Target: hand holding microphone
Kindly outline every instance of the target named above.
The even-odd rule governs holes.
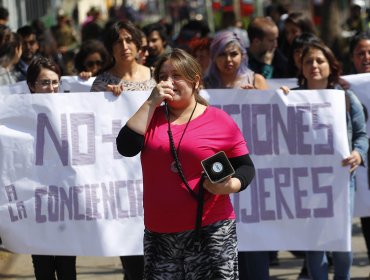
[[[236,192],[240,190],[241,184],[240,180],[236,178],[231,178],[235,173],[235,171],[231,164],[226,155],[222,150],[212,156],[201,161],[201,164],[205,173],[207,176],[205,180],[203,185],[206,190],[213,194],[228,194]]]
[[[163,101],[168,100],[173,100],[174,93],[173,89],[173,85],[171,81],[165,80],[167,81],[162,81],[157,84],[153,89],[148,99],[148,100],[152,102],[157,106],[159,106]]]

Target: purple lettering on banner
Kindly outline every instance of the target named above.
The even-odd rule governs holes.
[[[59,220],[59,196],[58,187],[56,186],[51,186],[53,185],[49,186],[48,199],[48,219],[50,222],[54,222]]]
[[[240,106],[236,104],[228,104],[223,106],[223,110],[229,114],[230,116],[235,115],[239,115],[240,113]]]
[[[276,196],[276,209],[277,219],[281,220],[282,219],[282,215],[283,209],[289,219],[293,219],[294,217],[293,213],[292,213],[286,200],[283,193],[283,188],[290,188],[291,186],[291,179],[290,168],[275,168],[274,171],[274,181]]]
[[[127,183],[127,189],[129,202],[130,208],[129,216],[132,217],[136,217],[137,215],[137,202],[135,190],[135,182],[132,180],[128,180]]]
[[[333,173],[333,168],[331,167],[315,167],[317,168],[312,168],[311,173],[312,171],[313,185],[313,193],[316,194],[324,194],[326,198],[326,207],[318,208],[314,209],[313,212],[313,216],[317,218],[328,217],[332,217],[334,216],[333,193],[333,189],[331,185],[321,186],[320,185],[320,175],[327,177],[329,173],[332,177]]]
[[[310,209],[304,208],[303,209],[302,202],[302,197],[306,197],[309,195],[308,194],[307,190],[301,190],[300,188],[300,184],[299,179],[302,177],[308,177],[308,172],[307,168],[293,168],[292,173],[293,171],[293,184],[294,196],[296,215],[297,218],[310,218],[311,214]]]
[[[76,113],[71,115],[71,126],[72,148],[72,165],[83,165],[94,164],[96,160],[95,149],[95,119],[93,113]],[[85,138],[87,141],[86,145],[87,149],[87,153],[80,152],[80,144],[81,136],[78,128],[83,125],[87,127],[87,133]]]
[[[14,185],[13,184],[11,185],[5,186],[5,190],[7,195],[8,201],[11,202],[14,200],[18,200],[16,190]]]
[[[307,105],[300,105],[296,107],[297,111],[296,115],[297,133],[298,150],[298,154],[303,155],[307,155],[312,154],[312,149],[311,145],[307,144],[304,143],[305,140],[304,133],[309,131],[310,126],[305,124],[304,123],[304,115],[308,113],[310,113],[310,106],[309,104]]]
[[[47,220],[47,218],[45,214],[42,214],[42,196],[48,195],[47,194],[47,189],[45,188],[37,188],[39,189],[35,189],[35,206],[36,222],[39,223],[45,223]]]
[[[27,218],[27,214],[25,206],[23,201],[20,201],[16,203],[16,206],[19,219]]]
[[[271,104],[252,104],[252,129],[253,133],[252,137],[254,145],[254,155],[272,155],[272,125]],[[264,125],[263,122],[257,120],[264,120]]]
[[[14,211],[13,213],[13,209],[9,204],[8,206],[8,210],[11,222],[14,222],[18,220],[19,219],[17,215],[15,215]]]
[[[102,142],[105,143],[112,143],[113,157],[114,159],[118,159],[122,158],[122,157],[117,150],[116,142],[116,138],[122,126],[122,124],[121,120],[112,120],[112,134],[106,134],[102,135]]]
[[[47,130],[61,161],[64,167],[68,165],[68,155],[67,124],[66,115],[64,114],[61,115],[61,129],[60,144],[58,138],[55,133],[47,116],[44,112],[37,115],[37,123],[36,146],[36,165],[42,166],[44,158],[45,138],[45,128]]]
[[[268,168],[264,169],[259,169],[258,172],[258,176],[259,188],[258,186],[259,194],[260,210],[261,216],[261,220],[275,220],[276,218],[275,211],[273,210],[267,210],[266,199],[270,197],[270,192],[266,192],[266,187],[265,180],[273,178],[273,173],[271,168]],[[269,180],[269,184],[272,185],[272,180]]]
[[[86,184],[85,187],[85,210],[86,220],[88,220],[89,221],[94,219],[93,216],[92,212],[91,195],[90,185]]]
[[[73,216],[73,188],[68,188],[68,196],[64,188],[60,187],[59,189],[60,201],[60,221],[64,221],[65,219],[65,207],[68,211],[68,214],[69,220],[72,220]]]
[[[123,203],[121,200],[120,189],[125,189],[127,188],[126,181],[116,181],[115,184],[115,191],[117,202],[117,210],[118,218],[128,218],[129,216],[129,214],[127,210],[123,210],[122,205],[123,207]]]
[[[331,124],[326,124],[320,123],[318,110],[322,108],[330,108],[332,104],[328,103],[324,103],[322,104],[318,104],[312,105],[312,109],[313,127],[314,130],[318,130],[325,129],[327,132],[327,143],[325,144],[315,144],[314,147],[314,153],[318,155],[325,154],[334,154],[334,143],[333,128]]]
[[[297,141],[295,117],[295,108],[291,106],[287,106],[287,113],[286,120],[284,120],[277,104],[273,104],[272,106],[273,138],[274,154],[280,154],[280,140],[281,142],[283,137],[288,148],[289,154],[297,154]],[[282,139],[279,135],[279,127],[282,135]]]
[[[256,179],[254,179],[249,187],[249,188],[251,192],[251,199],[250,203],[251,205],[251,213],[249,214],[247,213],[247,209],[240,209],[240,219],[242,223],[256,223],[260,221],[259,215],[260,216],[258,193],[258,187],[257,185],[258,183]]]
[[[97,188],[98,190],[99,186],[98,184],[91,184],[91,199],[92,211],[92,215],[93,219],[101,219],[102,217],[100,213],[98,211],[98,203],[101,201],[97,193]]]
[[[136,191],[136,198],[137,208],[138,216],[143,216],[143,181],[141,180],[137,180],[135,181]]]
[[[73,200],[74,216],[74,220],[84,220],[86,215],[79,213],[79,194],[83,193],[83,191],[84,187],[80,186],[74,186],[73,189]]]
[[[242,126],[241,130],[242,128],[243,135],[247,143],[247,144],[250,154],[254,154],[254,144],[252,138],[252,121],[250,115],[251,117],[251,106],[248,104],[244,104],[243,103],[241,112]]]
[[[108,189],[105,183],[101,183],[102,191],[102,200],[104,211],[104,217],[105,219],[109,219],[109,209],[112,216],[112,219],[116,219],[117,217],[116,207],[115,192],[114,186],[113,182],[109,182],[109,187]]]

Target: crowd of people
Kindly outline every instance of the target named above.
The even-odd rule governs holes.
[[[228,195],[244,190],[254,177],[254,166],[242,133],[232,119],[224,112],[211,106],[199,94],[199,89],[268,89],[268,78],[297,78],[297,88],[283,88],[289,97],[297,89],[344,89],[346,94],[348,139],[352,154],[343,160],[342,165],[349,166],[352,173],[350,191],[354,191],[354,175],[358,166],[367,165],[368,139],[366,128],[367,113],[347,83],[339,77],[343,74],[370,73],[370,31],[365,29],[351,37],[349,46],[350,68],[344,69],[329,46],[324,43],[310,17],[303,12],[287,11],[284,17],[261,16],[253,18],[245,28],[237,24],[235,13],[225,13],[223,28],[212,35],[204,22],[190,21],[184,25],[177,40],[173,40],[169,25],[161,21],[142,26],[129,20],[110,19],[105,23],[95,9],[91,11],[78,34],[65,14],[58,15],[56,25],[47,29],[39,19],[14,31],[7,26],[8,11],[0,6],[0,86],[26,81],[31,93],[58,93],[61,76],[76,75],[83,79],[95,78],[90,92],[108,91],[118,96],[125,91],[145,90],[151,92],[149,98],[128,121],[117,136],[117,149],[122,155],[130,157],[141,152],[144,183],[144,225],[144,256],[121,256],[125,280],[154,279],[214,279],[269,280],[269,266],[278,264],[278,252],[237,252],[235,214]],[[351,252],[292,252],[305,259],[299,279],[328,280],[328,256],[333,260],[335,279],[350,279]],[[65,279],[76,279],[76,256],[32,256],[36,279]],[[213,183],[203,175],[201,168],[196,163],[220,150],[225,151],[236,173],[221,182]],[[364,217],[361,222],[370,261],[370,218]],[[152,172],[153,158],[162,158],[154,164],[164,165]],[[217,128],[223,128],[217,137],[206,132]],[[168,200],[168,196],[176,200],[177,206]]]

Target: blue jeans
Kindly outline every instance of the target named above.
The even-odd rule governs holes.
[[[269,280],[269,251],[249,251],[247,252],[238,252],[239,270],[239,280]]]
[[[313,280],[328,280],[328,262],[325,251],[307,251],[306,256],[307,264],[309,273],[312,279]],[[352,252],[332,252],[333,263],[334,269],[334,280],[350,280],[350,270],[352,263],[353,255],[352,257]]]
[[[328,262],[325,251],[306,251],[306,257],[308,270],[312,280],[328,280]],[[350,269],[352,264],[353,258],[352,252],[332,252],[333,265],[334,269],[334,280],[350,280]],[[349,190],[349,198],[350,216],[352,217],[353,210],[354,196],[354,176],[351,176],[351,182]]]

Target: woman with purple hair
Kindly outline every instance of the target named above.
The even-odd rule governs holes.
[[[267,89],[267,82],[263,76],[254,72],[248,68],[248,58],[246,50],[246,43],[233,32],[225,31],[217,33],[212,42],[210,49],[211,60],[208,71],[204,80],[205,87],[209,89],[233,88],[234,89]]]

